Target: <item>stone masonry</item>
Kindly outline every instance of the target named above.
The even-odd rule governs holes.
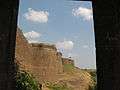
[[[66,58],[62,58],[62,53],[58,52],[57,51],[56,47],[53,45],[48,44],[44,43],[28,43],[28,42],[24,36],[22,32],[19,28],[17,28],[16,45],[16,55],[15,53],[16,62],[19,64],[20,68],[20,69],[24,69],[30,72],[37,78],[38,78],[40,82],[49,81],[50,81],[58,75],[63,73],[63,64],[68,63],[72,64],[73,66],[74,64],[73,60],[68,59]]]

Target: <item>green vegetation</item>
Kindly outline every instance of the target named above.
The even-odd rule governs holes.
[[[94,71],[90,71],[89,73],[91,74],[92,78],[96,84],[97,82],[97,77],[95,69]]]
[[[90,86],[89,89],[90,90],[97,90],[97,77],[96,70],[92,69],[82,69],[84,70],[91,74],[92,78],[94,82],[94,86]]]
[[[19,71],[17,74],[17,79],[16,77],[17,83],[17,90],[41,90],[40,87],[40,86],[36,80],[34,79],[32,75],[24,71]]]
[[[65,71],[69,72],[74,71],[74,67],[75,68],[72,64],[64,64],[64,66],[63,66]]]
[[[96,85],[97,87],[96,83],[95,86],[91,86],[90,85],[89,90],[97,90],[97,89]]]

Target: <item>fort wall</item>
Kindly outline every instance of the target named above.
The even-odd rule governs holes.
[[[37,79],[38,77],[41,82],[47,80],[52,80],[53,77],[54,79],[56,75],[63,73],[62,56],[63,55],[59,52],[57,52],[57,50],[55,46],[53,45],[48,44],[44,43],[30,43],[32,44],[28,43],[28,42],[24,36],[22,32],[19,28],[17,28],[16,45],[16,52],[15,54],[16,62],[19,64],[20,68],[30,71]]]

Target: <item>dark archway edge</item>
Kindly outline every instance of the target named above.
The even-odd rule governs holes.
[[[19,0],[0,0],[0,12],[1,10],[0,17],[0,90],[16,90],[16,82],[15,78],[16,74],[14,61],[15,47],[16,32],[17,24],[18,9],[19,5]]]
[[[120,32],[119,27],[120,29],[119,21],[120,23],[119,14],[119,0],[95,0],[92,2],[93,8],[94,21],[95,35],[96,51],[97,71],[97,75],[98,89],[96,90],[120,90],[120,69],[119,71],[120,63]],[[2,0],[4,1],[0,1],[0,12],[1,10],[0,18],[0,49],[1,47],[0,54],[0,90],[16,90],[15,86],[15,81],[14,77],[15,75],[14,60],[15,40],[17,24],[17,19],[19,3],[19,0]],[[87,0],[83,0],[81,1],[85,1]]]
[[[119,71],[120,65],[120,27],[119,23],[120,23],[119,11],[120,9],[119,4],[120,4],[119,0],[95,0],[92,2],[93,8],[94,26],[95,31],[95,35],[96,53],[97,71],[97,77],[98,89],[96,90],[120,90],[120,69]]]

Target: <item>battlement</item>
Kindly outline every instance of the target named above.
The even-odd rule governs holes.
[[[55,46],[56,45],[44,43],[31,43],[31,46],[34,47],[38,47],[42,49],[47,48],[48,49],[57,50]]]

